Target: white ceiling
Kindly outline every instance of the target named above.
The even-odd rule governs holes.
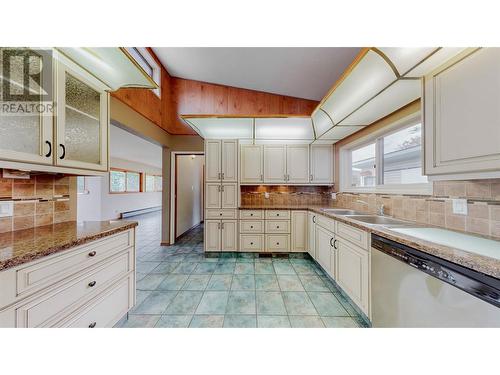
[[[162,147],[147,141],[124,130],[114,125],[111,125],[110,134],[110,156],[152,166],[158,168],[162,168]]]
[[[316,100],[321,100],[330,88],[354,59],[361,48],[332,47],[324,48],[264,48],[220,47],[216,48],[190,47],[157,47],[153,49],[163,65],[172,76],[218,84],[267,92],[301,98]]]

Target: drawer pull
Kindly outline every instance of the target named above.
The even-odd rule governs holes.
[[[253,226],[250,226],[251,229],[253,229]]]
[[[280,216],[279,213],[275,216],[279,216],[278,217]]]
[[[95,328],[96,326],[96,322],[91,322],[93,323],[89,324],[89,328]]]
[[[280,243],[278,242],[275,244],[279,246]]]
[[[88,286],[90,287],[94,287],[96,285],[96,281],[93,281],[89,283]]]
[[[96,251],[92,251],[87,255],[90,257],[94,257],[96,255]]]
[[[252,242],[249,244],[253,245],[255,243]]]
[[[223,214],[221,212],[219,216],[222,216]]]
[[[277,226],[277,230],[278,229],[281,227]]]

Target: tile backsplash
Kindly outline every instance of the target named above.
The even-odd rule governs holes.
[[[331,204],[330,194],[334,189],[330,186],[295,186],[273,185],[245,186],[241,185],[241,205],[293,205],[310,204],[327,205]],[[269,198],[265,198],[265,192],[269,193]]]
[[[66,176],[47,174],[39,174],[35,175],[31,175],[29,179],[20,179],[0,178],[0,201],[13,201],[13,217],[0,217],[0,233],[8,232],[14,230],[28,229],[34,227],[74,220],[75,214],[74,209],[71,204],[71,200],[70,177]]]
[[[339,193],[334,205],[338,207],[347,208],[375,213],[380,205],[384,205],[385,214],[398,218],[414,221],[423,224],[429,224],[445,228],[500,238],[500,178],[490,180],[460,181],[444,181],[434,182],[433,196],[394,195],[382,194],[363,194]],[[468,211],[467,215],[454,214],[452,207],[452,198],[461,198],[467,200]]]

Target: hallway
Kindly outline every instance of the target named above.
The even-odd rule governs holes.
[[[186,234],[173,246],[160,246],[161,212],[156,212],[131,218],[139,222],[137,229],[137,302],[128,319],[116,325],[122,327],[170,327],[185,328],[222,327],[235,328],[258,327],[278,328],[295,327],[362,327],[366,325],[347,300],[328,279],[314,261],[299,254],[291,258],[274,257],[258,258],[252,253],[221,253],[205,257],[203,249],[203,224]]]

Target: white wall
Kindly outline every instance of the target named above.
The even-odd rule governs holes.
[[[197,225],[203,220],[203,173],[204,157],[197,154],[194,158],[190,155],[177,155],[177,207],[176,230],[176,238],[188,230]]]
[[[162,192],[147,192],[133,193],[113,194],[109,193],[109,174],[104,177],[86,177],[88,194],[82,194],[78,196],[77,221],[107,220],[119,218],[121,213],[135,210],[162,206]],[[111,167],[159,175],[162,173],[161,169],[148,165],[131,161],[115,158],[111,158]]]

